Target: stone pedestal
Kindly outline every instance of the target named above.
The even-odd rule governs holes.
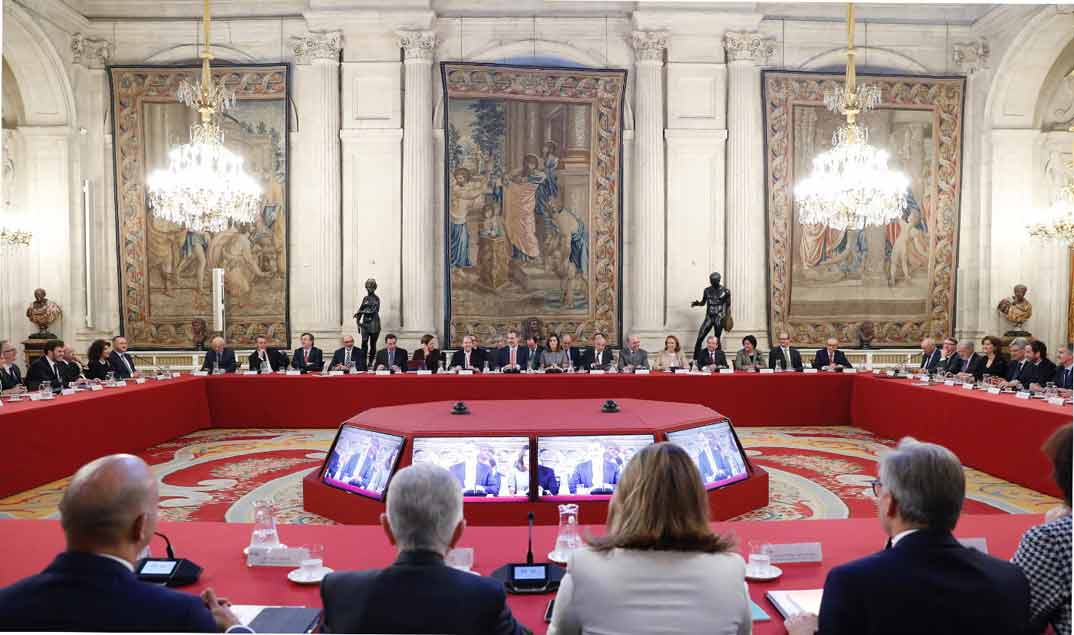
[[[30,338],[22,341],[25,361],[26,366],[23,370],[23,375],[25,378],[26,372],[31,364],[44,355],[44,349],[46,344],[52,340],[48,339],[42,339]]]

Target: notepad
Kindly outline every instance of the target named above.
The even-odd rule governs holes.
[[[253,605],[232,605],[231,610],[242,623],[248,625],[257,633],[309,633],[318,625],[321,613],[320,609],[296,607],[261,606]]]
[[[801,613],[819,614],[823,589],[811,589],[807,590],[768,591],[765,596],[775,607],[785,619],[791,616]]]
[[[757,604],[751,600],[750,601],[751,620],[755,622],[764,621],[770,621],[771,617]]]

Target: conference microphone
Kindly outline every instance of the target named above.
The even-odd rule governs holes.
[[[534,513],[531,510],[528,514],[528,548],[526,560],[527,564],[532,565],[534,562],[534,558],[532,546],[533,532],[535,517]]]
[[[156,531],[154,535],[164,538],[167,558],[155,558],[149,557],[140,559],[135,567],[136,575],[140,580],[172,587],[186,586],[195,583],[203,570],[200,566],[189,560],[176,557],[171,542],[165,534]]]
[[[535,563],[533,551],[533,530],[535,522],[535,512],[529,511],[527,517],[528,546],[525,563],[511,563],[500,567],[491,573],[491,577],[501,582],[504,586],[506,592],[513,594],[538,594],[551,593],[557,591],[561,581],[566,572],[564,568],[550,563]]]
[[[131,357],[141,362],[145,362],[156,371],[157,375],[166,375],[170,376],[171,373],[153,362],[151,358],[144,357],[144,356],[132,353],[129,353]]]

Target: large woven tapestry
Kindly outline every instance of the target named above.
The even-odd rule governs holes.
[[[445,200],[446,329],[453,344],[470,332],[484,338],[512,327],[527,333],[571,333],[584,339],[601,330],[613,344],[621,340],[622,118],[626,71],[453,63],[441,64],[446,105]]]
[[[878,108],[858,118],[868,129],[870,143],[888,150],[891,166],[909,176],[908,202],[900,218],[886,226],[838,231],[830,227],[800,224],[795,206],[793,185],[811,172],[813,158],[831,147],[833,131],[846,120],[823,106],[824,93],[843,83],[842,75],[768,71],[763,74],[766,156],[766,198],[768,229],[769,329],[772,339],[787,330],[798,345],[821,346],[828,337],[836,337],[845,343],[857,344],[863,331],[875,347],[916,346],[923,335],[947,335],[953,332],[961,173],[964,79],[904,76],[861,76],[861,82],[880,86],[883,100]]]
[[[132,345],[140,348],[183,349],[202,344],[211,320],[211,270],[219,267],[225,270],[226,336],[231,346],[253,346],[255,335],[265,334],[274,346],[288,346],[288,198],[287,106],[289,71],[286,65],[215,66],[212,73],[236,93],[236,105],[222,117],[225,147],[243,156],[246,170],[262,187],[261,207],[254,224],[236,225],[218,233],[197,233],[156,217],[148,207],[145,184],[147,174],[168,165],[168,149],[188,141],[190,128],[199,114],[176,101],[176,91],[181,79],[198,80],[198,67],[111,67],[110,72],[113,112],[121,329]]]

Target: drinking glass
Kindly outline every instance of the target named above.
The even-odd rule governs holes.
[[[581,539],[578,529],[578,514],[579,508],[577,504],[559,504],[559,527],[554,551],[555,561],[566,562],[572,552],[581,545]]]
[[[769,571],[771,567],[771,544],[761,541],[749,541],[748,546],[749,550],[747,566],[751,573],[763,575]]]
[[[308,544],[299,547],[306,552],[305,557],[300,561],[300,568],[309,573],[315,573],[323,567],[325,547],[320,544]]]

